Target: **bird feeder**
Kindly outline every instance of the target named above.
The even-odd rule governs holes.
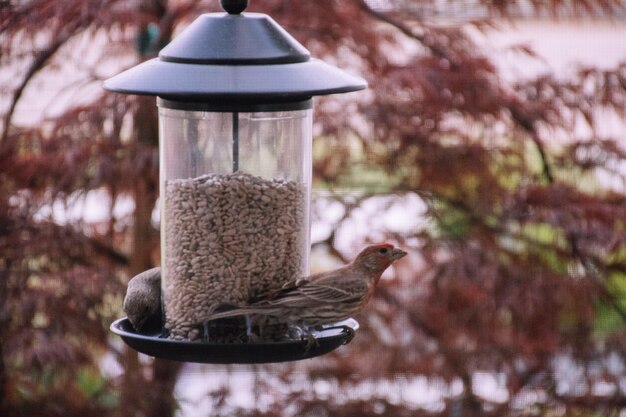
[[[200,362],[261,362],[299,359],[327,352],[350,339],[354,330],[351,326],[338,326],[318,334],[316,344],[295,339],[261,343],[236,343],[218,332],[213,340],[207,338],[201,323],[218,305],[242,305],[309,273],[312,116],[312,97],[365,89],[367,82],[310,56],[307,50],[266,14],[243,13],[248,0],[221,0],[225,13],[202,14],[159,53],[158,57],[135,66],[105,81],[104,88],[118,93],[156,96],[159,116],[161,244],[161,280],[164,326],[162,334],[147,335],[134,332],[127,322],[117,321],[113,327],[132,347],[154,356]]]

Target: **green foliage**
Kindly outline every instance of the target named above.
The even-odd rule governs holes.
[[[436,239],[449,240],[466,239],[471,231],[472,223],[471,217],[467,215],[467,213],[458,209],[447,207],[447,208],[435,206],[435,212],[438,213],[437,220],[437,230],[434,236]]]
[[[369,149],[365,149],[360,139],[356,137],[342,139],[337,137],[319,137],[313,141],[313,158],[316,164],[315,188],[322,189],[357,191],[364,194],[387,194],[397,189],[402,178],[402,174],[397,172],[391,172],[376,162],[374,155],[383,155],[387,152],[384,146],[375,151]],[[319,173],[328,172],[330,176],[330,181],[326,180]],[[322,164],[326,161],[334,161],[329,167]],[[342,155],[340,164],[336,159],[338,153]]]
[[[594,338],[601,340],[606,340],[606,339],[619,334],[625,330],[626,326],[626,318],[611,305],[606,303],[599,303],[596,307],[596,318],[594,324]],[[623,304],[625,300],[622,297],[620,304]],[[623,312],[625,307],[620,307]]]
[[[611,335],[615,335],[626,330],[626,273],[622,272],[611,272],[606,279],[606,288],[611,297],[610,303],[599,303],[595,328],[597,335],[607,337]]]
[[[113,409],[119,405],[119,396],[110,388],[108,380],[102,375],[99,369],[95,369],[91,367],[83,367],[78,370],[76,377],[76,385],[78,389],[85,397],[89,401],[94,401],[104,408]]]

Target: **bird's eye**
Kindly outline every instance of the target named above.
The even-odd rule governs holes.
[[[387,254],[388,250],[387,248],[381,248],[380,250],[379,248],[379,253],[383,254]]]

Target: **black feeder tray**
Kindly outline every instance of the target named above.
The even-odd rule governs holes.
[[[137,332],[127,318],[121,318],[112,323],[110,327],[111,331],[120,336],[132,348],[144,354],[164,359],[189,362],[221,364],[236,364],[273,363],[299,360],[311,358],[331,352],[337,348],[350,342],[359,326],[358,322],[353,319],[348,319],[338,323],[325,326],[321,331],[312,331],[313,340],[292,340],[252,343],[217,343],[198,341],[181,341],[169,339],[163,335],[159,329],[145,332]]]
[[[155,57],[104,81],[105,90],[119,93],[156,96],[158,105],[163,108],[188,111],[232,112],[233,120],[237,120],[237,112],[298,110],[311,108],[312,97],[361,90],[367,87],[366,81],[311,57],[308,51],[267,15],[256,13],[242,13],[248,0],[221,0],[226,13],[202,14]],[[314,340],[291,339],[257,343],[225,343],[173,340],[166,337],[160,328],[147,332],[136,332],[126,317],[113,322],[110,329],[134,349],[151,356],[172,360],[206,363],[263,363],[299,360],[322,355],[350,342],[358,328],[358,323],[352,319],[326,326],[322,330],[311,333]],[[233,142],[235,147],[238,140],[238,125],[233,121]],[[233,151],[234,167],[239,164]]]

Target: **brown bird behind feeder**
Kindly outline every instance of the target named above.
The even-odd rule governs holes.
[[[138,274],[129,281],[126,294],[124,301],[123,308],[135,330],[140,331],[155,328],[160,328],[162,323],[161,292],[161,271],[159,267],[156,267]]]

